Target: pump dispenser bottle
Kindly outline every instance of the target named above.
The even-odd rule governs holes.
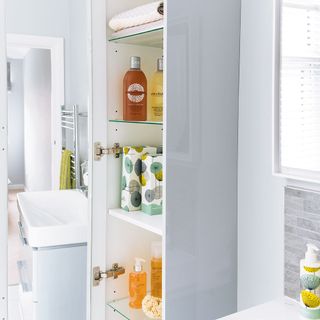
[[[123,80],[123,119],[129,121],[143,121],[147,120],[147,80],[145,75],[141,69],[141,57],[132,56],[130,62],[131,67],[129,71],[127,71]]]
[[[143,271],[142,263],[143,263],[147,262],[143,259],[141,258],[135,258],[135,260],[134,271],[129,274],[129,293],[130,299],[129,306],[132,308],[138,309],[142,308],[142,301],[145,297],[147,293],[147,277],[146,272]]]
[[[305,255],[305,259],[302,259],[300,263],[300,277],[301,293],[300,291],[301,313],[302,317],[306,319],[313,319],[320,320],[320,261],[318,257],[318,253],[319,249],[315,245],[311,244],[307,244],[307,251]]]

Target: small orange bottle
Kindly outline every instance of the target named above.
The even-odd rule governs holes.
[[[134,272],[129,273],[129,292],[130,300],[129,305],[131,308],[140,309],[142,308],[142,301],[145,297],[147,293],[147,277],[146,272],[143,271],[142,265],[145,261],[144,259],[140,258],[135,258]]]
[[[153,242],[152,245],[152,249],[151,270],[151,294],[153,297],[162,298],[162,243],[160,242]]]

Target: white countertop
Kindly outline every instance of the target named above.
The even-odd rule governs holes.
[[[265,304],[254,307],[226,317],[220,319],[227,320],[301,320],[299,312],[299,305],[296,301],[286,297],[282,299],[276,300]]]

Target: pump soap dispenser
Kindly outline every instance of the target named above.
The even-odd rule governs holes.
[[[142,308],[142,301],[145,297],[147,293],[147,277],[146,272],[143,271],[142,264],[146,262],[144,259],[140,258],[135,258],[135,260],[134,271],[129,274],[129,293],[130,299],[129,306],[132,308],[138,309]]]
[[[300,263],[300,282],[301,286],[300,301],[302,306],[301,313],[304,318],[309,319],[313,319],[320,320],[320,261],[318,257],[318,253],[319,249],[315,245],[311,244],[307,244],[307,251],[305,255],[305,259],[302,259]]]

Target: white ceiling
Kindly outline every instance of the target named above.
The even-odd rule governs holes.
[[[25,55],[26,56],[30,49],[29,48],[21,47],[7,47],[7,58],[12,59],[24,59]]]

